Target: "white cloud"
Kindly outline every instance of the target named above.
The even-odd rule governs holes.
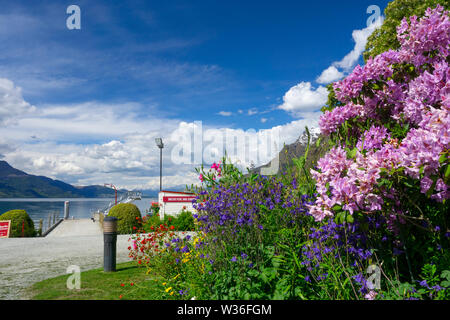
[[[7,128],[0,128],[0,134],[8,135],[12,139],[24,141],[28,141],[31,136],[36,136],[42,140],[51,141],[64,140],[62,141],[99,140],[117,139],[131,133],[152,131],[156,132],[166,130],[163,128],[172,128],[176,126],[179,121],[163,118],[150,106],[145,106],[135,103],[122,103],[110,104],[93,101],[84,103],[67,105],[49,105],[41,106],[31,113],[25,114],[16,120],[16,126]],[[144,117],[140,112],[144,107],[147,111]]]
[[[221,111],[217,114],[223,116],[228,117],[232,115],[232,112],[225,111]]]
[[[328,92],[326,88],[320,85],[317,89],[313,88],[310,82],[301,82],[295,86],[290,88],[288,92],[284,95],[283,100],[283,104],[277,107],[286,111],[297,117],[301,117],[305,118],[313,116],[318,110],[321,107],[327,102]]]
[[[265,123],[269,120],[266,118],[262,118],[260,119],[261,123]]]
[[[22,88],[15,86],[13,82],[8,79],[4,78],[0,78],[0,124],[6,125],[10,124],[15,123],[23,116],[36,110],[36,108],[24,100],[22,96]]]
[[[248,113],[249,117],[250,116],[257,114],[258,114],[258,109],[256,108],[253,108],[249,109],[247,113]]]
[[[355,43],[353,50],[346,55],[341,61],[335,62],[332,64],[336,67],[342,68],[346,71],[350,71],[355,65],[359,59],[359,58],[365,49],[367,42],[369,36],[378,28],[382,25],[383,21],[383,17],[381,15],[376,21],[363,29],[357,30],[352,31],[352,37]]]
[[[12,165],[31,174],[43,175],[77,185],[84,185],[112,183],[121,188],[134,189],[159,189],[159,151],[154,141],[155,137],[162,136],[164,140],[163,159],[163,186],[168,189],[198,183],[198,178],[194,168],[200,164],[193,161],[186,164],[174,162],[172,151],[179,145],[187,151],[190,159],[195,160],[194,132],[202,131],[200,150],[204,163],[208,164],[218,160],[223,156],[225,149],[232,160],[244,171],[252,163],[258,166],[270,162],[282,148],[284,143],[288,144],[294,142],[303,131],[305,125],[316,126],[318,121],[310,118],[295,121],[268,129],[256,130],[248,130],[212,127],[195,123],[178,121],[171,126],[159,127],[157,131],[146,130],[124,134],[118,139],[111,139],[103,143],[61,143],[57,140],[23,141],[14,148],[4,149],[4,158]],[[158,119],[150,123],[146,122],[149,128],[164,120]],[[223,137],[231,137],[231,140],[223,141]],[[207,155],[215,150],[213,155]],[[234,149],[235,138],[237,145]]]
[[[344,73],[340,72],[335,66],[330,66],[329,68],[325,69],[322,73],[316,80],[317,83],[323,84],[327,84],[338,80],[344,77]]]
[[[363,29],[353,30],[352,37],[355,43],[354,47],[342,60],[333,62],[331,66],[324,70],[321,74],[316,80],[316,82],[322,84],[327,84],[339,80],[345,76],[345,74],[350,72],[357,63],[361,55],[364,51],[369,37],[374,31],[382,25],[384,17],[380,15],[380,17]],[[341,71],[338,69],[342,69]]]

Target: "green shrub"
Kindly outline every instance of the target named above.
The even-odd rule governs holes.
[[[145,232],[149,232],[153,231],[156,227],[163,223],[160,218],[158,214],[154,214],[152,215],[150,214],[145,217],[143,225],[143,228]],[[153,226],[153,230],[152,228]]]
[[[9,237],[22,237],[22,227],[24,227],[23,236],[26,237],[35,237],[36,233],[33,222],[25,210],[10,210],[0,215],[0,220],[11,220],[11,224]],[[23,226],[23,222],[25,222],[24,224]]]
[[[194,229],[194,219],[191,212],[183,210],[180,214],[176,216],[166,215],[162,221],[158,214],[147,215],[144,223],[143,228],[145,232],[150,232],[154,230],[162,224],[169,228],[173,226],[175,231],[190,231]]]
[[[175,230],[182,231],[190,231],[194,229],[194,219],[191,212],[183,210],[173,221],[172,224],[175,228]]]
[[[119,234],[129,234],[134,232],[139,226],[139,219],[141,218],[141,214],[139,209],[136,205],[129,203],[122,203],[117,205],[110,209],[108,216],[110,216],[118,218],[118,223],[117,230]]]

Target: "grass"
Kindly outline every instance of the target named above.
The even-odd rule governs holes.
[[[162,298],[163,287],[160,280],[154,275],[146,275],[145,268],[138,267],[134,261],[118,264],[117,263],[116,272],[105,273],[102,268],[81,272],[80,277],[81,289],[67,289],[67,281],[71,274],[56,277],[44,280],[36,283],[28,289],[29,293],[33,300],[154,300]]]

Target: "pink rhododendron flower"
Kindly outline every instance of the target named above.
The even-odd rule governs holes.
[[[344,146],[336,146],[317,162],[317,170],[311,170],[312,177],[316,180],[317,200],[310,208],[310,213],[319,221],[329,216],[333,216],[333,208],[336,204],[351,214],[359,209],[366,213],[382,210],[386,198],[400,209],[401,204],[396,191],[393,187],[379,187],[380,179],[388,178],[398,170],[409,177],[420,181],[420,193],[431,193],[431,199],[441,202],[450,198],[450,187],[445,183],[443,171],[448,164],[448,154],[450,147],[450,69],[448,63],[450,43],[450,25],[449,12],[439,5],[434,9],[428,9],[424,17],[420,19],[413,17],[403,20],[397,30],[398,39],[401,45],[398,50],[390,50],[368,60],[365,66],[357,66],[349,76],[333,84],[336,97],[344,105],[325,112],[320,118],[319,123],[322,134],[329,135],[338,131],[348,122],[347,131],[342,132],[347,145],[349,136],[356,141],[356,153],[352,152],[352,158],[347,158],[347,151]],[[397,128],[395,139],[391,127],[403,127],[409,124],[404,133],[399,135]],[[399,66],[407,71],[394,75]],[[392,221],[397,220],[397,214],[393,214],[387,218]],[[370,129],[363,131],[366,124]]]

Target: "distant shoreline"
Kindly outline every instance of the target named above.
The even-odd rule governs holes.
[[[31,198],[21,197],[13,198],[7,197],[1,198],[0,196],[0,201],[29,201],[50,200],[57,201],[78,200],[107,200],[114,199],[114,194],[113,196],[105,197],[29,197]],[[157,196],[142,196],[143,199],[153,199],[157,198]]]

